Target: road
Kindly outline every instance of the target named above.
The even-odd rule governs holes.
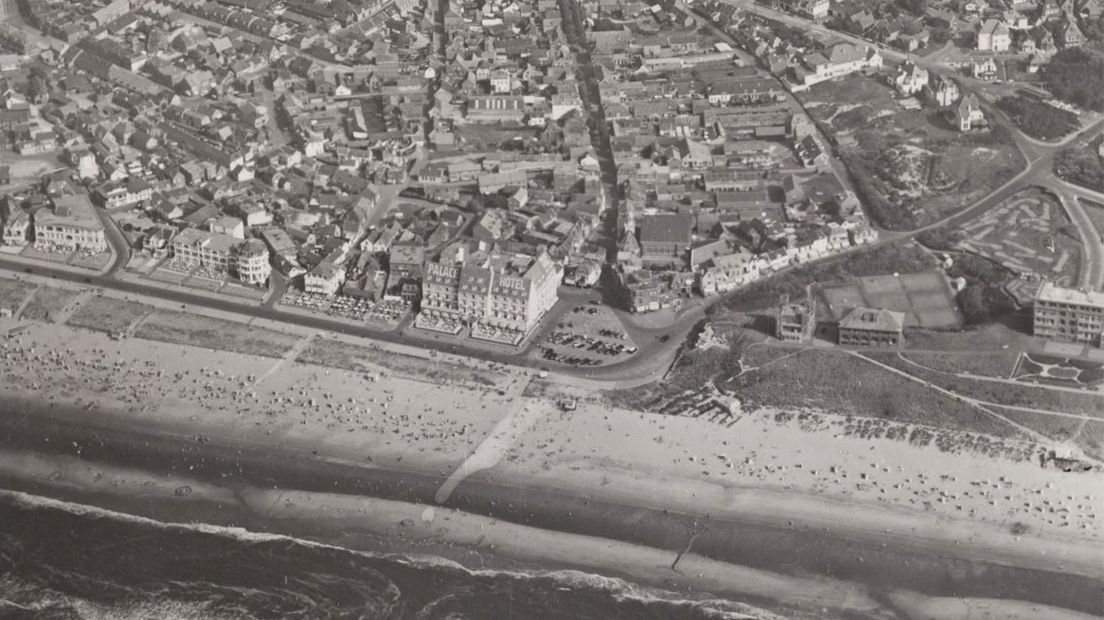
[[[1100,289],[1104,286],[1104,249],[1101,244],[1102,239],[1076,197],[1101,200],[1104,196],[1064,182],[1053,174],[1054,160],[1060,150],[1076,140],[1093,138],[1104,130],[1104,117],[1096,112],[1083,115],[1087,120],[1080,130],[1054,142],[1040,141],[1024,134],[995,106],[989,105],[987,112],[1012,130],[1016,143],[1027,161],[1027,168],[1007,183],[964,210],[918,229],[898,234],[890,232],[881,243],[892,242],[943,226],[963,223],[994,207],[1020,190],[1034,186],[1046,188],[1055,193],[1076,226],[1085,251],[1079,275],[1079,286]],[[876,48],[884,58],[897,62],[910,61],[934,73],[955,76],[963,91],[976,93],[985,101],[991,101],[995,95],[991,92],[993,84],[962,75],[954,67],[932,60],[947,54],[938,52],[927,58],[913,56],[896,49],[847,33],[834,30],[812,20],[762,6],[750,0],[724,0],[729,4],[763,17],[828,38]]]
[[[1094,225],[1081,201],[1090,200],[1104,204],[1104,195],[1062,180],[1055,175],[1051,175],[1047,186],[1055,192],[1078,230],[1086,255],[1083,260],[1079,280],[1080,286],[1093,288],[1097,290],[1104,290],[1104,236]]]
[[[413,344],[427,348],[498,362],[526,366],[540,365],[523,352],[511,354],[489,352],[479,348],[438,342],[432,339],[350,325],[323,317],[310,317],[280,311],[271,301],[259,307],[228,298],[224,300],[113,277],[129,262],[130,249],[122,233],[110,218],[104,218],[107,223],[107,238],[114,251],[113,261],[104,275],[87,275],[47,266],[30,267],[37,274],[197,306],[389,342]],[[879,242],[859,249],[900,242],[937,227],[962,223],[980,215],[1026,187],[1039,186],[1050,188],[1059,196],[1081,234],[1086,250],[1081,277],[1081,285],[1100,287],[1104,281],[1104,250],[1099,242],[1093,243],[1099,236],[1077,198],[1104,200],[1104,196],[1068,184],[1053,175],[1053,161],[1060,148],[1076,139],[1095,136],[1104,128],[1104,119],[1099,119],[1058,143],[1044,143],[1029,138],[1016,130],[1016,141],[1028,162],[1027,168],[1003,186],[958,213],[918,229],[884,234]],[[623,322],[640,349],[639,354],[625,362],[597,369],[565,369],[557,372],[565,377],[626,387],[653,381],[665,372],[683,339],[711,305],[724,299],[717,298],[693,304],[666,326],[653,328],[637,327],[632,316],[622,313]],[[861,39],[834,31],[799,17],[779,13],[742,0],[732,2],[789,24],[860,44],[871,44]],[[22,273],[27,269],[26,264],[0,257],[0,268]],[[904,58],[903,53],[885,49],[886,57]]]

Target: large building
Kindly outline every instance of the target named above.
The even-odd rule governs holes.
[[[1104,346],[1104,293],[1096,291],[1065,288],[1057,286],[1050,282],[1044,282],[1037,293],[1034,306],[1034,335],[1048,339],[1088,344],[1099,347]]]
[[[690,215],[672,214],[646,216],[642,221],[639,240],[643,259],[648,264],[681,265],[685,262],[692,238],[693,219]]]
[[[268,249],[260,239],[243,240],[228,235],[189,228],[182,231],[172,240],[172,253],[174,258],[188,265],[199,266],[232,276],[250,284],[262,284],[266,282],[271,272]]]
[[[79,249],[95,252],[108,251],[103,225],[87,195],[83,194],[69,194],[56,197],[52,201],[52,209],[42,208],[33,214],[34,245],[41,248],[55,247],[71,250]]]
[[[558,300],[557,289],[562,279],[562,267],[543,254],[537,257],[476,254],[465,258],[464,252],[455,252],[435,262],[426,262],[422,289],[421,311],[429,317],[455,320],[523,335],[529,332]]]
[[[807,303],[790,303],[787,299],[781,304],[775,319],[775,336],[780,340],[788,342],[807,342],[812,338],[816,325],[816,298],[810,295]]]
[[[905,317],[903,313],[880,309],[857,307],[852,310],[839,321],[839,344],[847,346],[872,347],[897,347],[904,343],[903,332]]]

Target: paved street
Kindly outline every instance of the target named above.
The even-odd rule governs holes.
[[[1023,189],[1034,186],[1050,189],[1059,197],[1077,228],[1085,250],[1079,285],[1100,288],[1104,285],[1104,250],[1101,246],[1101,237],[1076,199],[1077,195],[1092,200],[1103,200],[1104,196],[1069,184],[1054,176],[1053,171],[1055,157],[1062,148],[1078,140],[1088,140],[1100,134],[1104,127],[1104,116],[1098,113],[1082,113],[1085,122],[1082,129],[1056,142],[1046,142],[1031,138],[1015,127],[1005,115],[990,104],[987,112],[998,116],[1003,123],[1013,130],[1016,142],[1028,163],[1027,168],[1007,183],[979,201],[958,213],[906,234],[911,236],[946,225],[958,224],[972,219]],[[911,61],[930,71],[944,75],[954,75],[966,92],[975,92],[987,101],[993,99],[992,84],[962,75],[953,67],[938,61],[949,56],[945,49],[924,58],[912,56],[896,49],[829,28],[809,19],[764,7],[750,0],[724,0],[730,4],[737,6],[748,12],[833,39],[877,48],[884,58],[898,62]],[[884,234],[881,243],[898,240],[904,235]]]

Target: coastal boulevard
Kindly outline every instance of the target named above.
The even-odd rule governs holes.
[[[414,334],[408,329],[390,331],[333,320],[324,316],[283,311],[271,304],[249,304],[230,297],[195,293],[182,289],[149,284],[136,280],[111,277],[112,269],[104,274],[87,273],[40,263],[30,264],[0,255],[0,269],[22,276],[26,274],[107,289],[139,297],[151,298],[181,304],[182,310],[197,307],[238,315],[247,319],[262,319],[400,345],[411,345],[427,350],[461,355],[480,360],[533,368],[544,367],[545,363],[530,356],[528,352],[539,337],[539,332],[522,351],[508,352],[502,347],[488,348],[468,345],[435,337],[432,333]],[[594,384],[602,383],[610,387],[624,387],[645,384],[661,377],[674,357],[677,350],[693,326],[705,316],[705,304],[696,304],[662,327],[637,327],[628,313],[617,311],[623,317],[626,330],[637,342],[639,353],[626,361],[599,368],[556,368],[553,373],[566,380],[578,378]],[[554,310],[544,321],[539,330],[556,321],[568,305],[599,299],[598,291],[577,291],[562,295],[559,314]]]
[[[838,518],[811,523],[800,513],[771,515],[742,513],[736,509],[707,512],[657,494],[647,502],[627,503],[615,491],[589,495],[528,481],[501,466],[464,479],[437,510],[449,510],[452,521],[480,518],[475,544],[435,532],[419,539],[415,518],[381,528],[369,498],[398,502],[426,515],[444,475],[418,463],[416,452],[399,467],[356,463],[280,440],[266,446],[221,438],[196,438],[143,423],[111,422],[109,417],[6,403],[0,422],[0,480],[5,488],[173,522],[209,523],[309,538],[377,551],[438,554],[473,568],[510,565],[598,570],[596,563],[611,562],[605,573],[684,592],[707,592],[771,608],[840,617],[912,617],[894,604],[900,591],[959,600],[1019,601],[1051,618],[1042,604],[1092,615],[1104,612],[1101,577],[1055,547],[1041,557],[1023,549],[995,549],[970,540],[948,540],[953,524],[891,532]],[[81,469],[126,472],[132,482],[146,477],[160,484],[190,484],[187,494],[146,492],[135,483],[91,489],[65,476],[31,476],[12,463],[27,463],[29,455],[60,468],[76,459]],[[815,604],[808,592],[778,602],[749,599],[738,578],[726,583],[702,582],[700,570],[703,560],[777,581],[816,582]],[[547,559],[538,545],[556,537],[603,547],[603,553],[581,553],[577,559]],[[310,518],[289,518],[271,514],[284,497],[302,504],[304,497],[325,498]],[[369,506],[362,521],[343,521],[324,506],[341,498]],[[481,544],[512,527],[529,533],[513,545]],[[645,566],[612,560],[647,552],[664,560]],[[261,506],[244,500],[252,493],[277,493],[274,500]],[[854,610],[856,591],[882,609]],[[754,490],[730,489],[735,498]],[[218,499],[204,488],[225,491]],[[842,587],[837,596],[823,591]]]

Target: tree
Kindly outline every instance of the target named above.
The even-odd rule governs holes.
[[[925,15],[928,7],[928,0],[898,0],[898,4],[905,10],[911,14],[921,16]]]
[[[1080,47],[1073,47],[1060,50],[1044,67],[1044,77],[1047,87],[1056,97],[1082,107],[1097,111],[1104,111],[1104,59],[1097,53],[1090,52]]]

